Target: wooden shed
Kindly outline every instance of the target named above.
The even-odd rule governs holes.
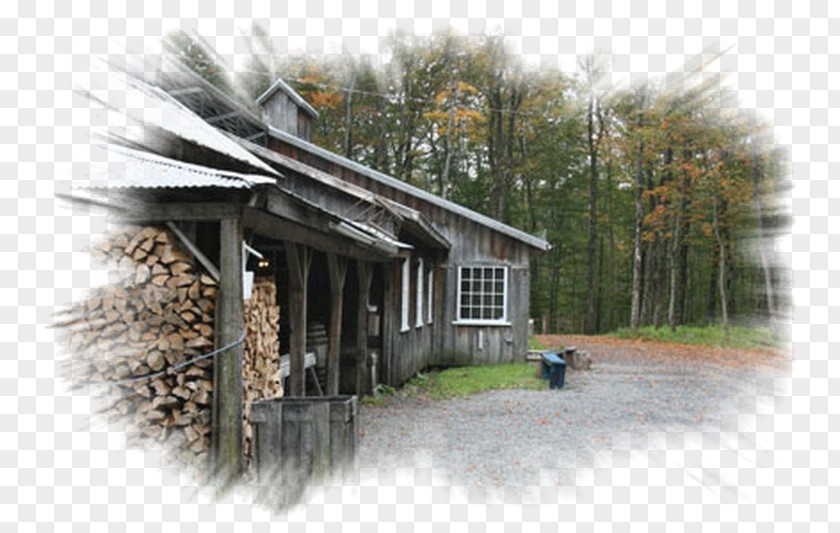
[[[186,71],[176,75],[157,79],[161,86],[270,167],[285,175],[281,187],[296,197],[339,214],[406,245],[396,259],[369,267],[360,262],[349,261],[342,331],[359,329],[358,321],[368,322],[369,339],[345,339],[341,341],[345,370],[365,374],[342,380],[342,392],[365,393],[379,382],[397,386],[425,367],[510,362],[527,352],[530,258],[549,249],[546,241],[318,147],[310,142],[311,121],[318,118],[314,109],[280,79],[257,100],[263,119],[258,119],[204,81]],[[328,292],[328,284],[310,283],[306,304],[308,320],[328,330],[334,319],[336,295]],[[312,249],[311,279],[322,279],[331,267],[323,250]],[[360,283],[369,286],[365,313],[356,312],[363,307],[356,301]],[[238,122],[220,122],[216,117],[235,117]],[[352,351],[363,350],[365,354],[353,356]],[[350,367],[358,359],[360,366]]]
[[[527,353],[530,258],[550,248],[547,242],[309,143],[311,123],[318,113],[287,85],[279,80],[258,101],[263,110],[261,119],[186,69],[173,68],[116,75],[125,90],[138,92],[147,101],[140,107],[121,110],[145,126],[137,138],[109,137],[110,150],[130,163],[117,184],[101,185],[100,190],[124,190],[121,206],[93,199],[121,212],[126,219],[143,224],[165,225],[181,240],[200,268],[217,278],[219,286],[215,310],[214,346],[223,352],[213,361],[213,452],[216,462],[237,473],[242,468],[242,430],[247,431],[248,402],[260,397],[247,395],[249,376],[243,374],[242,346],[235,342],[248,328],[247,301],[255,277],[271,286],[269,308],[279,309],[273,346],[257,356],[277,362],[286,353],[288,381],[282,393],[288,396],[368,394],[380,383],[397,386],[426,367],[511,362]],[[93,99],[107,103],[108,90]]]
[[[352,210],[365,195],[369,198],[364,216],[373,217],[387,212],[396,222],[395,236],[413,246],[397,260],[380,266],[373,281],[371,302],[380,327],[371,347],[377,350],[378,380],[389,385],[398,385],[424,367],[512,362],[527,352],[529,308],[529,264],[532,254],[545,252],[550,245],[545,241],[316,146],[281,123],[268,122],[265,148],[242,140],[240,144],[286,176],[284,187],[314,202],[319,202],[341,212]],[[300,97],[288,98],[289,87],[284,92],[274,91],[278,98],[264,95],[258,102],[264,109],[300,105]],[[267,112],[263,115],[269,119],[277,114]]]
[[[211,450],[214,464],[232,473],[241,471],[249,451],[249,403],[280,394],[297,396],[338,393],[340,341],[351,344],[347,389],[362,391],[365,360],[359,355],[368,353],[367,293],[375,267],[391,263],[412,247],[384,231],[336,212],[282,187],[283,176],[160,89],[123,74],[111,73],[107,90],[91,94],[91,101],[104,105],[105,111],[135,118],[143,127],[129,135],[109,135],[84,179],[78,179],[72,199],[108,209],[129,229],[104,246],[119,269],[130,272],[128,280],[95,304],[83,305],[79,310],[96,309],[103,316],[80,322],[87,331],[80,332],[76,347],[85,350],[86,378],[109,381],[128,394],[119,411],[141,423],[138,433],[155,440],[177,436],[178,447],[200,459]],[[332,320],[322,354],[313,353],[307,301],[312,300],[315,288],[339,310],[352,305],[346,315],[355,318],[342,330],[342,320]],[[126,110],[109,101],[117,93],[143,104]],[[192,362],[201,348],[214,357],[193,368]],[[117,356],[108,358],[100,350],[122,345]],[[349,269],[355,277],[345,290],[341,285]],[[258,289],[262,305],[248,307]],[[204,398],[212,396],[212,408]]]

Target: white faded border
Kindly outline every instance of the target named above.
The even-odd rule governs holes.
[[[397,28],[425,35],[450,23],[460,32],[506,31],[530,64],[572,66],[575,56],[607,44],[617,51],[616,73],[630,76],[679,68],[685,58],[701,50],[711,36],[720,36],[722,46],[734,45],[726,64],[743,107],[756,108],[774,124],[777,142],[790,148],[792,187],[789,198],[793,221],[790,236],[779,240],[778,250],[793,269],[792,375],[778,380],[782,395],[791,394],[782,413],[763,403],[756,411],[773,413],[773,430],[757,433],[756,448],[771,451],[772,463],[751,456],[738,457],[733,467],[728,449],[739,449],[738,435],[720,435],[720,445],[706,450],[689,436],[683,449],[669,449],[652,438],[655,454],[636,453],[630,469],[646,469],[650,486],[631,486],[633,496],[615,513],[606,513],[621,487],[632,483],[623,468],[612,468],[611,485],[596,485],[592,472],[579,472],[580,492],[532,494],[527,502],[510,502],[501,494],[471,495],[466,489],[450,488],[443,472],[430,486],[414,486],[411,470],[398,472],[395,485],[379,486],[376,472],[364,472],[357,486],[325,488],[284,518],[285,525],[311,529],[396,530],[396,523],[414,523],[418,531],[446,527],[465,530],[470,522],[486,522],[488,529],[557,523],[616,521],[666,522],[673,506],[684,506],[684,521],[791,523],[813,520],[817,525],[840,519],[828,506],[828,481],[837,475],[837,411],[830,393],[838,365],[827,356],[837,344],[837,299],[838,243],[835,236],[838,190],[828,173],[836,168],[838,107],[830,87],[838,87],[837,60],[828,51],[840,48],[828,28],[837,26],[840,7],[811,8],[808,2],[795,2],[780,13],[769,3],[740,12],[736,2],[691,2],[679,9],[658,1],[643,9],[582,1],[561,11],[547,3],[531,11],[500,1],[455,7],[440,1],[405,3],[384,12],[370,2],[294,2],[279,8],[271,3],[133,2],[128,5],[60,6],[24,1],[0,6],[0,164],[5,171],[0,184],[3,283],[0,326],[6,355],[0,360],[2,440],[0,460],[0,520],[19,524],[21,531],[34,530],[35,523],[90,524],[91,530],[143,529],[143,522],[174,531],[193,524],[220,530],[278,519],[251,504],[246,488],[217,503],[192,480],[162,467],[155,452],[125,451],[119,432],[102,425],[87,426],[91,399],[68,394],[56,378],[54,361],[62,357],[55,345],[50,314],[90,288],[108,281],[81,250],[89,236],[102,229],[101,219],[60,206],[53,197],[87,153],[85,131],[98,124],[71,90],[76,79],[87,75],[91,55],[119,53],[123,43],[153,51],[160,33],[174,27],[196,27],[225,57],[237,62],[235,28],[265,20],[272,33],[287,36],[288,49],[332,53],[342,50],[375,55],[384,50],[386,32]],[[684,470],[686,449],[700,447],[705,468],[743,479],[741,494],[721,505],[722,496]],[[602,454],[592,467],[610,467],[609,457]],[[656,488],[668,488],[665,500]]]

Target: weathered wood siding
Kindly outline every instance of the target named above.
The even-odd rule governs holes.
[[[263,121],[281,130],[308,141],[311,139],[311,117],[286,95],[281,91],[276,91],[268,101],[266,101],[262,108],[263,112]]]
[[[436,320],[429,325],[424,317],[422,326],[418,327],[416,323],[415,289],[416,273],[414,269],[410,268],[411,278],[408,319],[409,327],[408,331],[401,331],[402,295],[402,261],[395,261],[390,268],[391,281],[390,290],[386,292],[386,319],[383,324],[383,356],[386,372],[381,377],[384,383],[394,386],[401,384],[418,372],[429,366],[434,350],[435,334],[440,325]]]
[[[414,273],[412,269],[409,311],[410,330],[400,332],[402,299],[401,280],[401,261],[395,261],[389,271],[390,281],[386,278],[382,327],[381,380],[392,385],[398,385],[420,370],[430,366],[442,366],[510,362],[526,353],[529,311],[529,264],[531,249],[525,244],[437,205],[428,202],[276,139],[272,139],[269,147],[285,155],[421,212],[453,245],[445,256],[431,259],[434,269],[434,312],[432,324],[425,324],[419,328],[415,326]],[[503,266],[508,268],[508,325],[456,325],[458,268],[470,265]],[[302,196],[314,201],[325,202],[333,209],[347,199],[299,174],[287,173],[286,185]]]

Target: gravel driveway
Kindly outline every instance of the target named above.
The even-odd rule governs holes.
[[[445,469],[453,486],[525,487],[574,484],[576,467],[592,466],[594,452],[620,446],[624,449],[647,449],[647,436],[653,432],[720,431],[747,408],[751,397],[754,410],[756,395],[774,396],[774,375],[787,369],[784,357],[764,352],[725,350],[590,337],[554,337],[548,345],[567,344],[589,352],[594,362],[588,371],[567,371],[565,388],[558,390],[510,390],[481,393],[463,398],[441,401],[396,395],[384,406],[361,406],[359,466],[387,471],[397,468]]]

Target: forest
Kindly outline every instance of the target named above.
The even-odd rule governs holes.
[[[780,317],[788,303],[782,290],[786,279],[775,258],[773,240],[787,225],[778,201],[785,188],[784,152],[773,141],[771,128],[755,113],[739,107],[733,90],[726,87],[724,75],[710,68],[723,52],[708,50],[687,62],[681,71],[633,84],[612,84],[606,56],[582,55],[574,72],[527,68],[500,36],[426,36],[392,35],[389,49],[378,57],[342,55],[290,55],[276,52],[268,35],[256,26],[246,40],[250,52],[244,65],[232,69],[199,37],[179,32],[167,37],[167,49],[206,79],[253,109],[255,99],[279,77],[297,90],[320,114],[313,128],[313,143],[548,240],[552,250],[531,262],[531,311],[537,333],[598,333],[645,326],[720,325],[765,323]]]

